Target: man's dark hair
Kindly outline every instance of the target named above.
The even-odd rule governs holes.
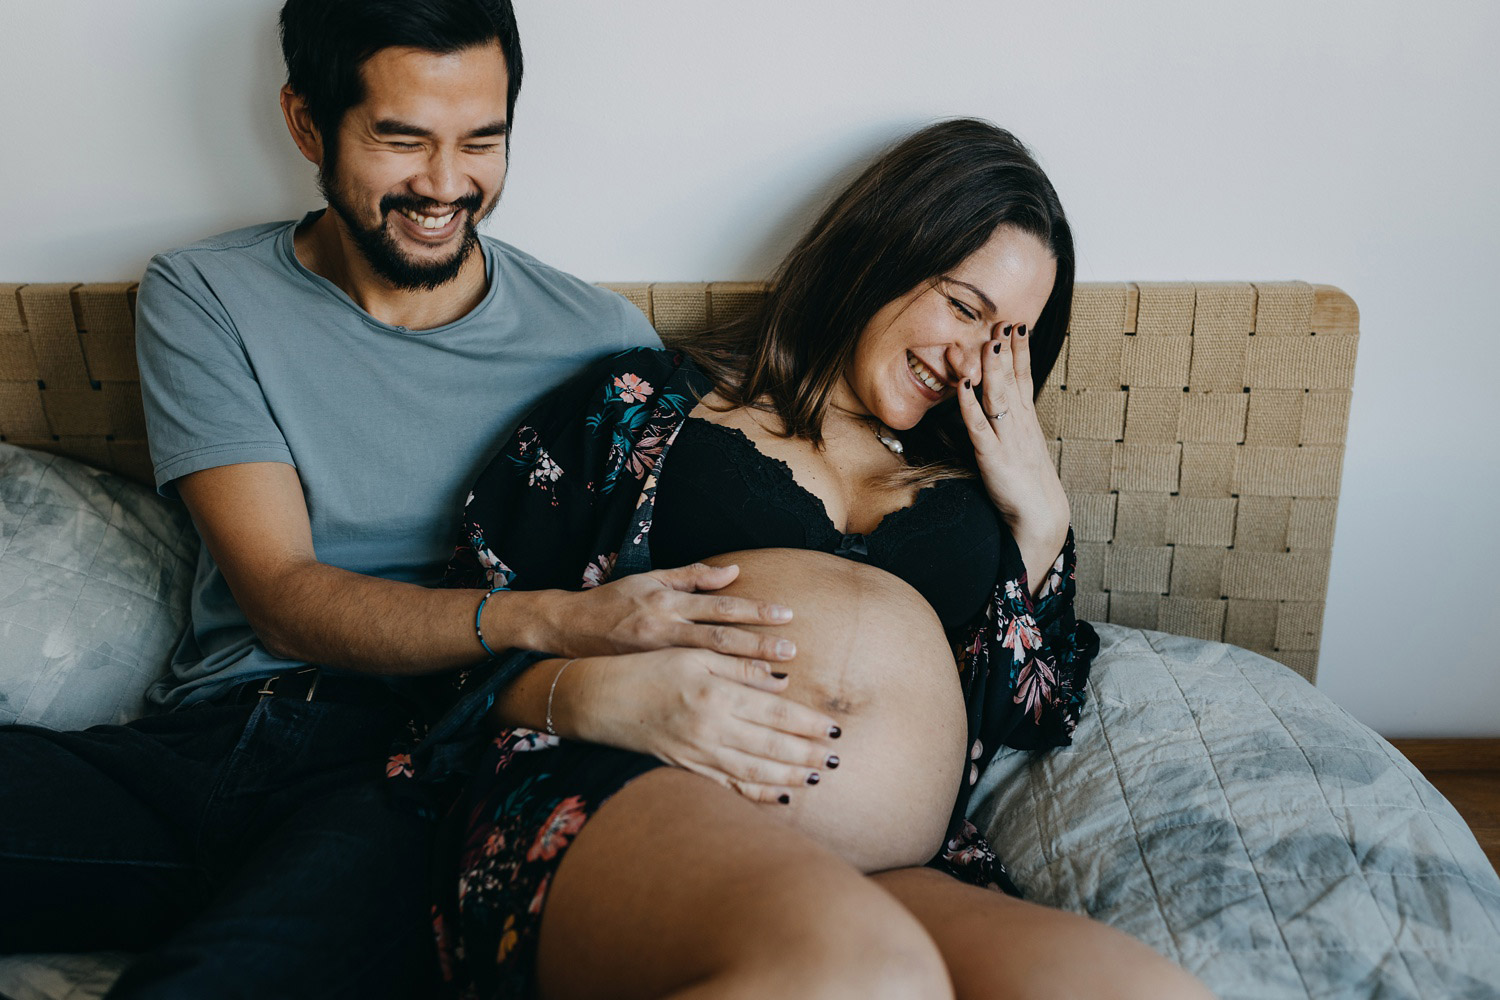
[[[491,43],[500,45],[508,72],[507,121],[512,116],[522,77],[522,53],[511,0],[287,0],[280,13],[281,42],[290,88],[308,102],[309,113],[324,142],[326,158],[336,152],[338,130],[347,111],[365,98],[361,66],[379,50],[394,46],[407,46],[444,54]]]

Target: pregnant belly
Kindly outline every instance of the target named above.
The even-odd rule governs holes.
[[[781,667],[790,673],[789,697],[830,714],[840,721],[843,736],[832,744],[841,761],[837,769],[823,769],[821,782],[793,795],[791,805],[769,804],[760,807],[791,824],[867,872],[924,864],[939,850],[962,779],[967,747],[966,716],[954,657],[934,610],[916,590],[884,570],[821,552],[787,549],[767,549],[725,554],[704,561],[717,565],[738,563],[741,574],[725,593],[771,600],[794,609],[794,621],[773,630],[797,643],[797,658]]]

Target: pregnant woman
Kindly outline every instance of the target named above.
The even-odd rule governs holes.
[[[738,569],[718,598],[747,597],[796,610],[775,632],[797,650],[788,663],[726,658],[694,649],[610,656],[509,652],[463,678],[463,701],[395,772],[430,780],[452,770],[480,712],[494,727],[445,826],[435,921],[444,976],[459,995],[574,997],[1032,997],[1042,995],[1207,997],[1195,980],[1133,939],[1091,920],[1027,903],[963,812],[980,769],[1000,746],[1043,749],[1070,743],[1098,638],[1074,616],[1069,510],[1032,405],[1066,334],[1073,284],[1072,238],[1052,185],[1015,138],[989,124],[964,119],[925,128],[888,152],[837,198],[780,267],[763,307],[674,351],[634,350],[601,363],[548,398],[522,425],[474,485],[449,580],[455,586],[517,590],[584,589],[649,570],[698,563]]]

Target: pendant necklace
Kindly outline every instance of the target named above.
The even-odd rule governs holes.
[[[894,431],[886,433],[888,429],[882,424],[877,422],[873,429],[876,437],[891,452],[898,456],[904,456],[904,445],[895,435]]]

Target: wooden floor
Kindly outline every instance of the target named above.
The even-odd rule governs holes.
[[[1500,871],[1500,739],[1416,739],[1391,741],[1438,789],[1455,807],[1468,824],[1493,865]]]

